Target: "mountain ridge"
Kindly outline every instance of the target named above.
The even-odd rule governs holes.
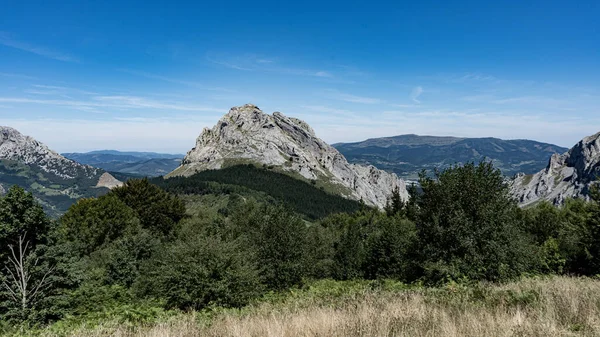
[[[15,129],[7,126],[0,126],[0,179],[1,189],[5,190],[14,185],[18,185],[33,193],[36,198],[49,210],[56,214],[61,212],[81,197],[96,196],[122,183],[103,170],[68,159],[54,151],[44,144],[29,136],[25,136]]]
[[[83,153],[64,153],[63,155],[68,158],[84,164],[92,165],[110,172],[114,172],[151,177],[165,175],[172,171],[180,165],[180,161],[183,159],[184,155],[159,153],[153,152],[143,152],[108,150],[100,150]]]
[[[486,159],[491,161],[507,176],[513,176],[518,173],[523,172],[530,174],[538,171],[546,166],[549,154],[562,153],[569,149],[555,145],[525,139],[505,140],[493,137],[470,138],[446,136],[423,136],[411,134],[388,137],[371,138],[361,142],[333,144],[337,149],[348,158],[349,162],[374,165],[381,169],[393,172],[406,179],[416,179],[421,170],[431,171],[435,169],[445,168],[457,163],[476,162]]]

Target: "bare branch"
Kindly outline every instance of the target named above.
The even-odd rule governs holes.
[[[15,302],[20,303],[23,310],[27,308],[28,304],[50,286],[53,282],[48,278],[54,271],[54,267],[48,269],[44,274],[39,282],[30,282],[34,279],[35,268],[39,265],[40,261],[39,256],[32,262],[28,258],[31,245],[31,241],[25,239],[26,233],[18,237],[18,252],[13,245],[8,245],[12,256],[9,256],[7,265],[5,267],[10,276],[2,284],[8,291],[11,297]]]

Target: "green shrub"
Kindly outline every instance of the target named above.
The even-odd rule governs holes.
[[[307,274],[309,261],[307,251],[308,230],[306,225],[302,219],[282,206],[258,205],[247,203],[238,208],[232,218],[232,223],[247,247],[256,254],[261,276],[264,283],[269,289],[284,289],[296,285],[301,284],[303,277]]]
[[[68,210],[59,220],[58,233],[60,242],[68,242],[75,246],[81,255],[87,255],[122,236],[127,232],[137,232],[140,228],[140,223],[135,212],[115,196],[110,194],[96,199],[83,199],[79,201]]]
[[[517,204],[511,198],[503,176],[491,163],[482,162],[478,165],[471,163],[452,167],[436,174],[435,179],[421,175],[420,182],[423,192],[419,199],[419,214],[417,222],[420,261],[424,279],[431,282],[438,282],[447,279],[493,280],[498,281],[510,279],[537,268],[540,259],[536,255],[537,249],[524,231]]]
[[[158,251],[153,258],[147,261],[142,268],[140,277],[134,286],[134,290],[138,297],[163,299],[167,308],[177,308],[187,310],[197,310],[211,306],[238,307],[242,306],[262,293],[259,274],[255,263],[252,258],[237,242],[225,242],[217,237],[188,236],[178,239],[174,243],[165,245],[162,250]]]
[[[169,193],[145,179],[130,179],[122,186],[114,189],[109,193],[114,195],[135,211],[142,224],[142,227],[158,234],[165,235],[171,233],[175,226],[185,215],[185,205],[178,197]]]

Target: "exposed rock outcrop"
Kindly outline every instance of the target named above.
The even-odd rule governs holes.
[[[368,205],[383,207],[394,189],[398,188],[402,197],[408,198],[405,183],[394,174],[379,170],[375,167],[350,164],[337,150],[317,137],[313,129],[305,122],[276,112],[271,115],[265,114],[257,107],[251,104],[233,108],[211,129],[205,128],[197,139],[195,147],[186,154],[181,166],[167,176],[189,176],[198,171],[220,168],[238,163],[252,162],[276,167],[280,169],[303,177],[310,180],[316,179],[325,181],[338,188],[347,197],[357,200],[362,200]]]
[[[10,127],[0,126],[0,159],[12,160],[29,165],[35,165],[44,171],[55,175],[64,179],[73,179],[83,174],[87,176],[91,176],[100,175],[102,171],[90,166],[80,164],[70,160],[51,150],[47,146],[31,137],[22,135],[20,132]]]
[[[110,174],[108,172],[104,172],[100,177],[96,186],[97,187],[105,187],[111,189],[123,185],[123,182],[120,181],[115,178]]]
[[[513,194],[523,206],[529,205],[541,200],[547,200],[557,205],[562,204],[566,198],[572,197],[576,198],[580,197],[587,198],[590,186],[600,175],[600,132],[583,139],[567,152],[561,155],[555,153],[550,159],[548,165],[545,169],[533,175],[527,175],[521,174],[516,176],[512,183],[511,190]]]

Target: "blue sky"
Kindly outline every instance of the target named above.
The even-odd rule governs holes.
[[[420,134],[535,139],[570,147],[581,138],[600,130],[600,1],[407,1],[389,2],[367,1],[281,1],[165,2],[67,1],[57,3],[4,0],[0,14],[0,125],[10,125],[62,152],[112,148],[116,149],[185,152],[191,148],[203,127],[211,127],[230,107],[252,102],[268,113],[277,111],[306,120],[328,142],[359,141],[367,138],[412,133]]]

